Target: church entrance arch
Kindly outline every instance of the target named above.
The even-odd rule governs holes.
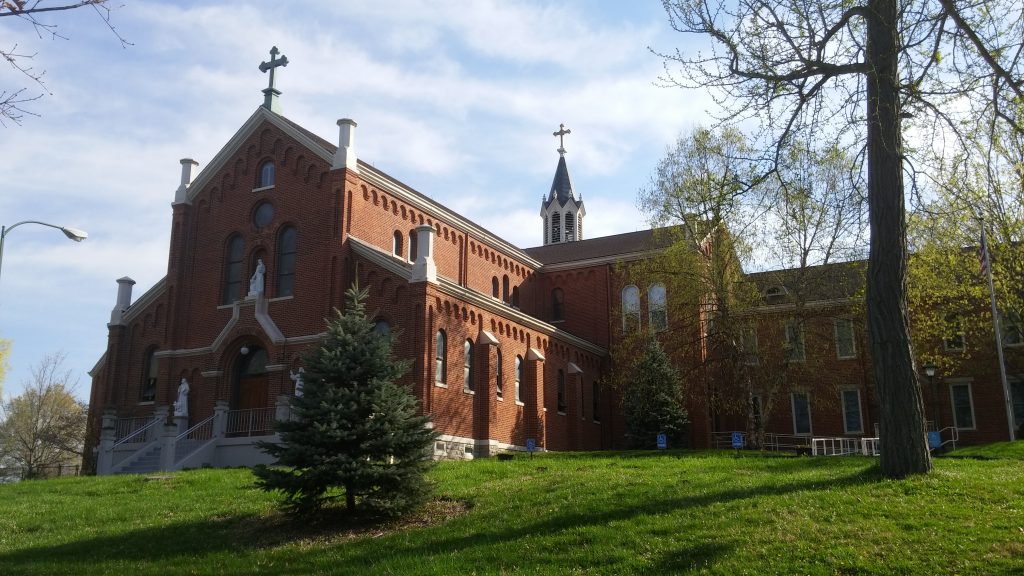
[[[258,347],[253,347],[245,354],[240,355],[237,361],[233,382],[231,398],[231,410],[246,410],[266,408],[268,404],[268,378],[267,369],[268,355],[265,349]]]

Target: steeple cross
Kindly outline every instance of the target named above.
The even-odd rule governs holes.
[[[559,131],[553,133],[553,136],[558,136],[560,139],[560,146],[557,151],[563,156],[566,152],[564,145],[564,136],[571,133],[571,130],[565,128],[564,123],[561,123]]]
[[[269,84],[269,89],[275,89],[275,71],[274,69],[280,66],[285,66],[289,63],[287,57],[283,56],[279,59],[275,57],[280,54],[279,49],[274,45],[270,51],[271,58],[269,62],[261,62],[259,66],[260,71],[265,73],[269,70],[270,71]]]
[[[281,93],[276,89],[275,74],[276,67],[286,66],[289,62],[286,56],[276,57],[280,53],[277,47],[274,45],[270,51],[271,58],[269,62],[261,62],[259,68],[261,72],[265,72],[270,71],[268,88],[264,89],[265,98],[264,107],[275,112],[280,112],[276,97]]]

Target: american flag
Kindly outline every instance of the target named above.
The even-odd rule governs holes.
[[[988,273],[988,266],[989,258],[986,237],[983,229],[979,247],[977,251],[980,267],[980,274],[985,277]]]

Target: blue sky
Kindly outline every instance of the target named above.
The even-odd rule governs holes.
[[[663,62],[647,48],[672,50],[688,39],[670,30],[659,1],[415,1],[166,2],[126,0],[111,19],[132,46],[123,49],[95,13],[85,9],[47,17],[67,39],[40,38],[17,18],[0,20],[0,39],[34,56],[33,67],[44,71],[50,94],[29,107],[42,116],[25,118],[23,125],[0,128],[4,159],[0,190],[0,224],[37,220],[85,229],[90,239],[77,245],[55,230],[25,225],[8,235],[0,281],[0,337],[14,341],[4,395],[19,393],[33,366],[46,354],[62,351],[84,400],[91,384],[87,374],[106,348],[107,323],[120,276],[133,277],[137,298],[165,274],[172,202],[180,173],[179,158],[191,157],[203,168],[262,101],[267,79],[257,68],[275,44],[290,61],[277,78],[284,115],[332,142],[337,138],[336,120],[345,117],[358,121],[357,152],[359,157],[522,247],[541,244],[540,198],[548,191],[557,161],[555,130],[564,122],[573,133],[565,138],[570,173],[587,206],[586,238],[647,228],[635,205],[636,194],[677,134],[707,121],[708,94],[655,86]],[[25,85],[17,74],[1,69],[0,90]]]

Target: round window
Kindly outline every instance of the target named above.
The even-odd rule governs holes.
[[[258,205],[254,211],[253,216],[253,222],[257,228],[262,228],[270,224],[274,216],[274,208],[272,204],[268,202],[265,202]]]

